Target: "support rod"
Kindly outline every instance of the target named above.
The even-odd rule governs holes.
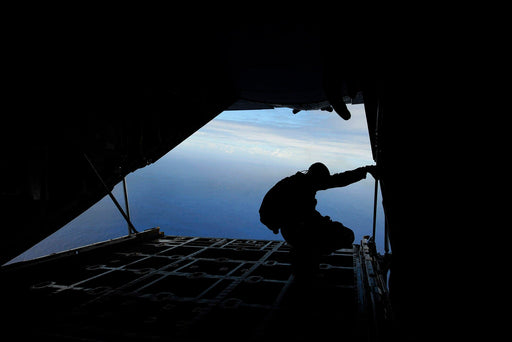
[[[387,219],[385,221],[384,239],[384,244],[385,254],[389,254],[389,235]]]
[[[375,179],[374,197],[373,216],[373,226],[372,235],[375,239],[376,229],[376,225],[377,207],[378,187],[378,179]]]
[[[131,222],[129,206],[127,190],[127,186],[126,179],[127,178],[123,177],[123,188],[125,205],[126,215],[129,221]],[[130,230],[130,225],[128,225],[128,234],[130,235],[132,232],[131,228]]]
[[[129,218],[123,210],[116,198],[115,198],[110,190],[96,169],[91,161],[85,153],[84,152],[84,156],[87,161],[98,178],[102,184],[119,211],[127,222],[129,229],[130,232],[134,233],[138,233],[138,232],[133,225]]]

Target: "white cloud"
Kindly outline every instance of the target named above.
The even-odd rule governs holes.
[[[372,163],[370,146],[364,116],[364,112],[360,113],[351,110],[353,115],[352,120],[346,121],[339,118],[335,113],[315,112],[298,113],[302,116],[285,116],[286,113],[252,111],[236,116],[231,113],[223,118],[222,114],[186,140],[180,147],[190,153],[202,152],[207,153],[221,153],[235,155],[241,158],[249,156],[262,158],[286,160],[294,163],[307,164],[316,161],[322,161],[337,168],[349,168]],[[278,120],[281,124],[273,125],[273,116],[281,115]],[[285,125],[287,119],[294,124]]]

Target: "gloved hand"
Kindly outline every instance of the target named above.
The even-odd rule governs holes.
[[[366,172],[371,174],[374,179],[378,179],[378,168],[374,165],[367,165],[369,166],[365,166],[365,168]]]

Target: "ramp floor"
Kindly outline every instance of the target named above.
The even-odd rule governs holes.
[[[306,279],[297,279],[292,272],[290,247],[283,241],[171,236],[159,236],[134,243],[103,247],[101,252],[80,252],[81,257],[61,258],[19,268],[13,267],[2,274],[12,279],[11,286],[3,286],[3,301],[10,312],[10,317],[3,331],[15,339],[85,340],[89,341],[110,340],[313,340],[367,340],[372,332],[368,289],[361,246],[355,244],[352,249],[343,249],[322,257],[317,274]],[[19,322],[29,323],[30,329],[19,329]]]

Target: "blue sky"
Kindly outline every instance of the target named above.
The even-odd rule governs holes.
[[[177,147],[173,152],[182,153],[231,155],[236,158],[249,159],[256,159],[263,162],[281,162],[303,167],[317,161],[322,161],[335,171],[352,168],[368,164],[373,164],[363,105],[349,106],[353,117],[349,121],[342,120],[335,112],[315,111],[306,111],[293,115],[290,109],[284,108],[270,110],[248,111],[227,111],[222,113],[208,124],[194,134],[193,139],[189,139]]]
[[[281,235],[275,235],[259,222],[258,208],[264,195],[277,181],[298,171],[307,169],[313,162],[321,161],[327,165],[333,174],[373,163],[363,105],[348,105],[352,118],[346,122],[333,112],[306,111],[293,115],[291,109],[283,108],[272,110],[242,111],[229,111],[223,112],[155,163],[127,175],[130,208],[133,224],[140,230],[158,226],[168,235],[203,236],[260,239],[282,239]],[[107,196],[83,214],[21,256],[18,261],[120,236],[127,234],[126,223]],[[371,234],[374,179],[370,175],[365,180],[343,188],[317,192],[318,208],[321,213],[341,222],[353,229],[356,234],[356,242],[364,235]],[[117,184],[113,194],[123,203],[122,186]],[[383,226],[383,212],[379,205],[378,223]]]

